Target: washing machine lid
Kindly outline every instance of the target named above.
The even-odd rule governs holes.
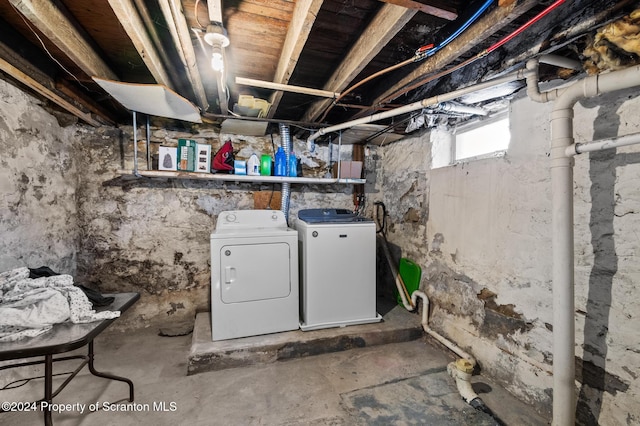
[[[306,209],[298,211],[298,218],[307,223],[342,223],[365,222],[370,222],[370,219],[362,217],[351,211],[346,209],[327,208],[325,209]]]
[[[280,231],[288,229],[286,219],[283,212],[275,210],[236,210],[232,211],[224,211],[218,214],[215,233],[225,233],[232,232],[236,233],[249,232],[255,232],[256,230],[273,231]]]

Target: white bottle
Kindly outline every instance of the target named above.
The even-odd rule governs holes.
[[[256,154],[252,154],[247,162],[247,174],[252,176],[256,176],[260,175],[260,163],[257,155]]]

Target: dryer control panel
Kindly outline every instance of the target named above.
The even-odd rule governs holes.
[[[234,211],[223,211],[218,216],[216,226],[216,231],[236,230],[253,230],[263,228],[279,228],[277,229],[287,228],[286,220],[283,212],[276,210],[238,210]]]
[[[307,223],[335,223],[358,222],[369,221],[369,219],[359,216],[350,210],[337,208],[327,208],[323,209],[306,209],[298,211],[298,218]]]

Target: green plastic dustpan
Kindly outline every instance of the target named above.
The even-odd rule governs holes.
[[[409,294],[410,295],[415,291],[419,289],[420,282],[421,278],[421,267],[412,261],[405,258],[401,258],[399,264],[399,274],[402,279]],[[396,294],[397,298],[397,303],[402,305],[402,300],[400,294]]]

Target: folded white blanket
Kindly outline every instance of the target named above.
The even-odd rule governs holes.
[[[73,278],[69,275],[61,275],[29,279],[29,269],[24,267],[0,273],[0,342],[12,341],[27,337],[33,337],[50,330],[53,324],[69,321],[73,323],[85,323],[99,320],[116,318],[120,315],[120,311],[104,311],[97,313],[92,309],[92,305],[83,291],[79,288],[73,285]]]

